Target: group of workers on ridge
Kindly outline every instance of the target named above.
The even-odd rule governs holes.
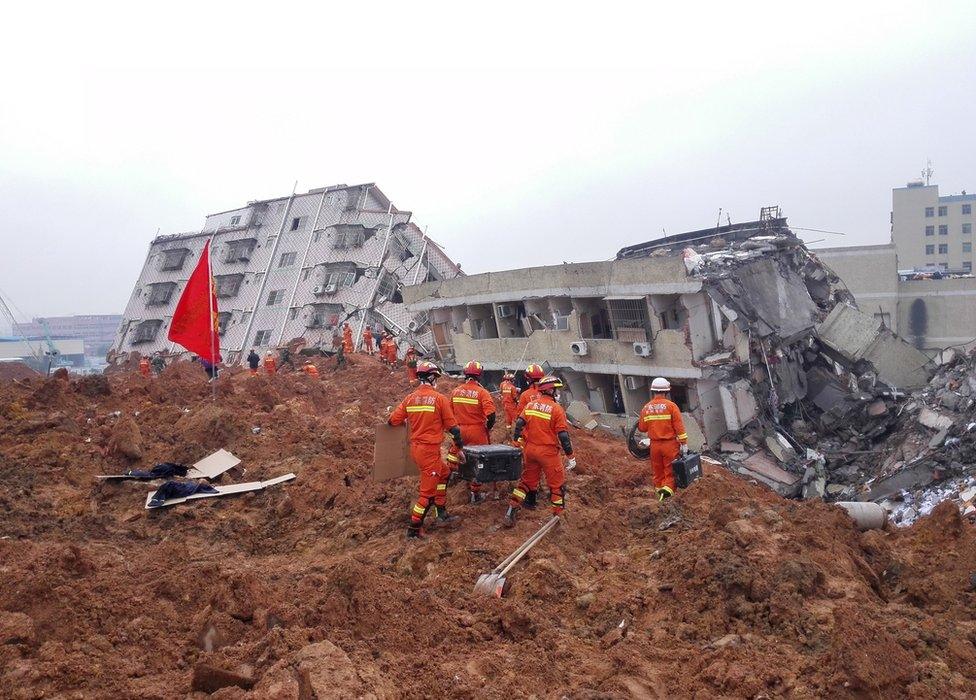
[[[446,495],[449,479],[465,461],[464,446],[489,444],[491,431],[496,421],[495,402],[481,383],[483,367],[477,360],[469,362],[463,367],[464,381],[447,396],[436,390],[437,379],[443,374],[436,364],[421,359],[416,363],[415,374],[418,384],[391,413],[387,422],[395,427],[407,423],[411,454],[420,471],[419,494],[411,509],[407,537],[421,538],[426,515],[433,509],[435,527],[454,526],[460,517],[447,514]],[[512,372],[505,371],[499,389],[512,444],[523,450],[523,470],[518,483],[512,491],[502,524],[513,527],[520,508],[537,508],[538,490],[543,473],[548,488],[550,507],[554,515],[562,514],[566,506],[566,473],[573,470],[577,464],[570,436],[566,413],[559,401],[562,382],[557,376],[547,375],[539,364],[530,364],[525,371],[528,387],[519,393]],[[679,408],[669,397],[672,386],[665,378],[656,378],[651,385],[652,397],[640,412],[638,429],[649,436],[652,477],[658,500],[662,501],[674,495],[675,485],[672,463],[679,455],[687,452],[687,436]],[[485,500],[484,485],[471,481],[469,485],[469,502],[476,504]],[[450,435],[452,443],[445,462],[440,452],[445,433]],[[565,465],[559,452],[566,456]]]

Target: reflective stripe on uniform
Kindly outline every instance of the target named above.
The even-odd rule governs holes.
[[[436,485],[436,490],[439,491],[446,491],[447,486],[443,483]]]
[[[688,437],[686,432],[681,434],[677,435],[676,439],[681,440],[687,440]]]
[[[512,495],[520,500],[525,498],[526,496],[526,492],[517,488],[513,490],[513,494]]]
[[[457,463],[460,461],[458,457],[457,456],[452,454],[448,454],[447,459],[448,461],[452,462]]]
[[[415,504],[413,508],[413,512],[418,515],[422,515],[425,512],[426,508],[422,507],[418,504]]]
[[[665,491],[670,494],[673,495],[674,493],[673,489],[672,489],[668,486],[664,486],[657,489],[655,490],[659,493],[663,491]]]
[[[650,414],[645,416],[641,419],[644,421],[652,421],[671,420],[671,415],[667,414],[659,415]]]
[[[458,397],[452,397],[452,402],[455,403],[474,405],[479,405],[479,400],[475,398]]]
[[[524,412],[526,416],[530,416],[540,418],[547,420],[551,420],[551,414],[545,413],[540,411],[530,410],[525,410]]]
[[[416,406],[407,406],[405,410],[407,413],[420,412],[435,412],[436,408],[432,405],[420,405]]]

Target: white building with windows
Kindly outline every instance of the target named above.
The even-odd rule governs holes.
[[[959,273],[971,273],[973,266],[973,228],[975,223],[976,194],[962,194],[940,196],[938,185],[926,185],[920,180],[892,190],[891,240],[896,249],[899,269],[906,270],[933,268]]]
[[[146,355],[160,350],[180,352],[167,338],[168,327],[179,298],[207,240],[212,239],[212,263],[218,300],[221,350],[226,363],[240,363],[252,347],[260,351],[303,337],[308,345],[331,348],[333,336],[345,321],[352,325],[357,345],[367,324],[377,332],[386,329],[425,350],[435,347],[426,313],[407,313],[400,296],[401,286],[453,278],[461,274],[459,267],[411,221],[412,212],[397,209],[374,183],[350,186],[338,185],[269,200],[254,201],[241,208],[209,215],[200,232],[160,236],[154,239],[124,313],[112,348],[116,353],[136,350]]]

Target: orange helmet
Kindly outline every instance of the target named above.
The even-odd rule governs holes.
[[[483,372],[483,368],[480,362],[474,361],[470,361],[464,366],[463,371],[464,376],[469,377],[480,377]]]
[[[441,372],[437,365],[428,361],[422,360],[417,363],[416,372],[419,379],[424,380],[436,378],[441,375]]]
[[[540,379],[537,384],[536,387],[539,392],[554,396],[555,391],[563,387],[562,381],[557,376],[549,375]]]
[[[537,382],[545,376],[545,372],[541,366],[537,364],[530,364],[525,371],[525,375],[534,382]]]

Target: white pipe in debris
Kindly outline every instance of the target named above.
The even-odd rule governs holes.
[[[855,522],[860,530],[880,529],[883,528],[887,519],[887,512],[881,505],[869,502],[835,502],[834,505],[843,508]]]

